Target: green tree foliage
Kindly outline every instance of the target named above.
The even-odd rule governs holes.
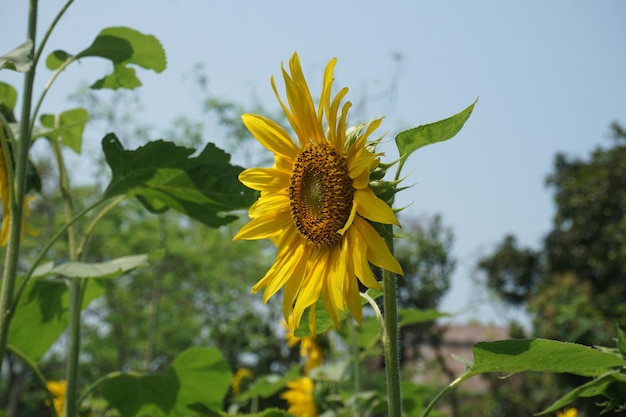
[[[484,273],[487,285],[508,304],[526,306],[532,318],[533,336],[592,345],[614,346],[615,327],[626,323],[626,233],[626,132],[615,122],[612,126],[613,146],[596,148],[587,158],[577,158],[559,154],[555,157],[554,170],[548,177],[546,183],[553,190],[556,209],[552,230],[547,233],[540,248],[536,249],[521,247],[514,236],[506,236],[493,253],[479,261],[478,269]],[[534,413],[564,392],[557,387],[570,387],[579,385],[585,380],[577,377],[543,375],[543,379],[553,380],[537,392],[537,387],[529,387],[535,377],[527,379],[523,387],[513,389],[510,397],[501,391],[499,397],[507,396],[506,401],[519,404],[522,409],[528,408],[513,391],[526,391],[525,398],[534,398],[533,410],[526,410]],[[583,409],[587,407],[592,414],[596,411],[591,402],[578,405]]]
[[[417,219],[408,219],[403,222],[406,238],[397,240],[395,254],[405,272],[405,276],[398,280],[398,300],[400,308],[428,310],[437,308],[440,301],[450,287],[450,279],[456,265],[456,261],[452,256],[451,252],[454,238],[451,229],[444,226],[440,216],[436,215],[431,218]],[[438,334],[433,330],[434,321],[401,327],[400,332],[402,349],[401,357],[406,360],[414,360],[418,358],[419,351],[416,347],[425,342],[436,343],[439,339]]]

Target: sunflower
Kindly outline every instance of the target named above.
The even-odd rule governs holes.
[[[292,347],[299,343],[300,343],[300,357],[306,359],[304,367],[306,373],[315,368],[323,364],[323,353],[322,349],[317,342],[315,335],[300,337],[295,337],[295,328],[290,320],[283,322],[286,329],[286,337],[288,346]]]
[[[264,288],[264,303],[283,287],[283,310],[285,318],[292,317],[295,326],[299,325],[303,312],[310,307],[309,326],[313,332],[315,328],[315,303],[319,298],[337,327],[339,322],[339,312],[348,309],[360,324],[362,313],[357,279],[368,288],[382,289],[368,263],[402,275],[402,269],[387,247],[384,240],[369,222],[399,225],[393,210],[375,194],[370,186],[370,172],[379,165],[379,155],[368,150],[367,139],[382,122],[382,118],[366,123],[352,135],[348,135],[347,120],[350,102],[341,103],[348,90],[344,87],[335,96],[331,95],[336,58],[329,61],[324,73],[321,97],[316,110],[296,52],[289,61],[290,74],[282,67],[286,90],[287,104],[280,98],[273,77],[271,83],[275,94],[296,136],[296,141],[277,123],[260,115],[246,114],[242,116],[243,123],[257,140],[275,156],[272,168],[250,168],[240,173],[239,180],[250,188],[260,191],[260,197],[249,209],[250,221],[233,238],[249,240],[269,238],[278,244],[275,263],[252,290],[256,292]]]
[[[239,369],[235,374],[231,382],[231,388],[235,396],[239,395],[242,391],[242,389],[246,380],[250,383],[254,376],[250,369],[244,367]]]
[[[306,377],[285,383],[288,389],[280,397],[288,402],[289,406],[287,411],[296,417],[316,417],[318,413],[315,403],[314,394],[314,384],[312,379]]]

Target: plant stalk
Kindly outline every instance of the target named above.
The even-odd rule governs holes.
[[[22,230],[23,209],[26,181],[26,169],[28,153],[30,146],[31,130],[29,122],[30,118],[35,72],[35,67],[33,64],[25,74],[21,114],[19,130],[19,141],[17,149],[15,180],[14,184],[8,184],[11,196],[9,204],[11,218],[10,223],[8,247],[6,251],[2,285],[0,292],[0,372],[6,348],[10,323],[12,314],[11,307],[13,300],[16,279]],[[38,0],[30,0],[29,4],[27,38],[33,41],[33,50],[36,38]]]
[[[382,336],[384,349],[388,400],[388,417],[401,417],[402,411],[399,358],[398,329],[397,295],[396,286],[396,277],[394,273],[383,269],[384,311],[384,317],[385,331]],[[386,228],[385,239],[391,253],[394,253],[392,226],[387,224]]]
[[[69,279],[69,311],[70,315],[69,332],[69,345],[66,371],[67,387],[64,413],[65,417],[72,417],[77,416],[78,364],[80,349],[80,315],[85,284],[79,279]],[[59,174],[59,187],[64,206],[64,212],[67,223],[72,223],[67,229],[68,255],[71,261],[78,260],[76,228],[72,221],[74,217],[74,211],[68,175],[61,148],[61,138],[52,137],[50,141],[57,163]],[[54,121],[56,126],[58,121]]]

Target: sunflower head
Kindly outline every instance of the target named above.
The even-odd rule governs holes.
[[[371,264],[402,275],[402,269],[370,222],[399,225],[392,209],[376,195],[370,185],[370,173],[379,166],[379,154],[375,154],[368,144],[368,139],[381,123],[381,118],[352,128],[347,127],[348,113],[351,103],[343,100],[349,89],[343,87],[336,95],[332,95],[333,75],[336,59],[332,59],[325,68],[320,101],[315,105],[302,71],[298,55],[294,54],[289,62],[289,72],[282,68],[287,100],[283,102],[272,77],[271,84],[294,134],[295,138],[274,121],[259,115],[247,114],[242,116],[244,124],[261,144],[275,155],[272,168],[249,168],[238,176],[245,185],[260,192],[260,197],[249,210],[251,221],[238,232],[234,239],[271,239],[278,244],[275,264],[253,288],[254,293],[264,288],[264,302],[283,287],[283,307],[285,318],[291,317],[297,328],[305,309],[310,308],[309,324],[313,333],[315,326],[315,303],[320,299],[335,324],[339,327],[339,313],[349,310],[358,322],[362,321],[358,282],[369,288],[381,288],[370,268]]]

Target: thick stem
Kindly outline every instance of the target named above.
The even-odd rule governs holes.
[[[6,252],[2,286],[0,290],[0,371],[2,364],[7,343],[8,332],[12,314],[11,307],[13,300],[19,255],[23,210],[23,203],[25,191],[27,158],[30,145],[31,130],[29,124],[35,72],[35,65],[31,67],[25,74],[18,146],[17,152],[15,176],[15,184],[7,184],[14,189],[9,203],[11,216],[8,246]],[[36,38],[38,0],[30,0],[27,36],[34,43]]]
[[[385,331],[383,335],[383,341],[384,349],[388,399],[388,417],[401,417],[402,411],[400,380],[398,333],[398,317],[397,308],[396,277],[394,273],[383,269],[384,309],[384,315]],[[393,254],[393,242],[392,225],[386,226],[386,233],[385,240],[392,254]]]

